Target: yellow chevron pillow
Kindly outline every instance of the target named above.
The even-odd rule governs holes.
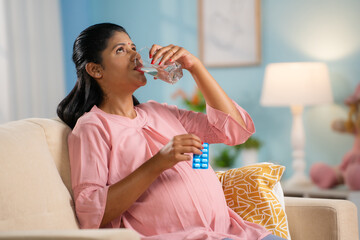
[[[288,228],[287,218],[285,213],[284,206],[282,206],[280,197],[276,195],[274,188],[281,178],[285,169],[284,166],[275,165],[271,163],[262,163],[235,169],[231,169],[225,172],[216,172],[222,184],[225,196],[228,206],[241,216],[244,220],[262,225],[273,233],[273,234],[283,238],[290,239]]]

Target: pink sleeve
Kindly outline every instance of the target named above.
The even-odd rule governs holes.
[[[107,163],[108,156],[110,149],[106,134],[100,127],[92,124],[83,124],[79,126],[76,126],[70,134],[68,139],[72,185],[74,194],[75,206],[76,212],[81,228],[99,228],[101,223],[105,208],[108,188],[107,181],[108,172]]]
[[[228,114],[213,108],[207,104],[206,109],[207,114],[199,113],[175,108],[177,112],[178,117],[182,124],[189,133],[193,133],[201,138],[204,142],[213,143],[223,143],[229,145],[235,145],[243,143],[255,132],[255,128],[252,120],[248,113],[235,102],[233,102],[241,115],[245,123],[246,127],[244,128],[235,120]]]

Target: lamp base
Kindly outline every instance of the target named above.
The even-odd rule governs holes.
[[[284,183],[284,187],[288,189],[302,187],[309,187],[313,185],[311,180],[307,177],[304,175],[300,175],[294,174],[290,179],[285,181]]]

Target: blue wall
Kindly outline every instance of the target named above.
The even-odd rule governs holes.
[[[248,111],[254,120],[257,131],[255,135],[263,141],[264,145],[260,152],[260,161],[271,161],[287,166],[285,178],[292,174],[290,134],[292,121],[291,111],[287,108],[277,108],[263,107],[259,105],[264,72],[266,65],[273,62],[316,61],[323,61],[328,64],[335,103],[327,106],[307,107],[304,113],[304,120],[306,135],[306,159],[308,168],[313,162],[324,161],[330,164],[338,164],[345,152],[352,148],[353,136],[333,133],[330,127],[331,121],[337,118],[345,118],[348,109],[343,105],[343,100],[350,95],[360,80],[360,29],[357,25],[360,21],[360,0],[319,0],[315,1],[307,0],[265,0],[261,2],[262,34],[262,62],[260,66],[236,68],[213,68],[209,70],[229,95]],[[71,58],[72,44],[76,37],[86,26],[101,22],[113,22],[124,26],[138,47],[156,43],[162,45],[171,43],[181,45],[194,54],[198,56],[197,19],[197,2],[193,0],[134,0],[130,1],[108,0],[61,0],[64,34],[66,77],[67,93],[71,90],[76,80],[75,71]],[[171,95],[179,88],[192,92],[194,84],[188,73],[184,78],[174,86],[158,81],[150,81],[135,94],[143,102],[151,99],[181,105],[180,101],[171,99]]]

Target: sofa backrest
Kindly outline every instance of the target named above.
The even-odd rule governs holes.
[[[79,229],[78,224],[75,214],[71,190],[70,173],[67,144],[67,136],[70,130],[65,124],[58,120],[50,119],[25,119],[23,120],[15,121],[0,125],[0,230],[29,230],[52,229]]]

